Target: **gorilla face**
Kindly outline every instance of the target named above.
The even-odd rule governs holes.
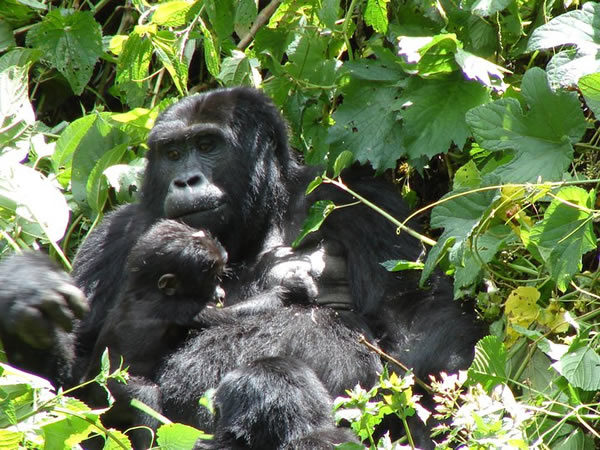
[[[223,243],[230,255],[230,260],[234,261],[244,242],[260,243],[265,236],[268,226],[274,223],[287,201],[286,180],[291,162],[284,123],[276,109],[267,99],[258,99],[252,90],[238,88],[213,91],[181,100],[160,115],[149,137],[148,163],[141,199],[153,218],[178,219],[193,227],[207,229]]]

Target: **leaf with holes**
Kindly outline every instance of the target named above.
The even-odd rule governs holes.
[[[46,16],[43,21],[33,27],[27,35],[27,45],[41,50],[45,59],[65,77],[76,95],[80,95],[92,76],[94,66],[103,52],[101,27],[95,20],[91,12],[87,11],[76,11],[61,9],[55,9]]]

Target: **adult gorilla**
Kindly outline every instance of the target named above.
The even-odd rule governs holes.
[[[255,304],[234,323],[217,323],[200,332],[192,332],[178,351],[166,360],[156,381],[160,386],[164,413],[172,418],[207,428],[208,419],[196,400],[207,388],[216,387],[225,373],[257,358],[282,355],[298,358],[311,367],[334,397],[358,382],[368,387],[382,364],[356,341],[358,334],[365,334],[422,376],[442,370],[451,371],[468,366],[480,330],[452,299],[449,282],[436,276],[427,292],[417,288],[417,273],[389,274],[379,263],[389,259],[415,259],[420,252],[420,244],[405,234],[396,237],[395,227],[365,206],[338,209],[327,219],[321,230],[308,238],[301,249],[292,251],[287,248],[297,235],[308,208],[316,199],[329,198],[337,204],[350,203],[353,198],[330,186],[323,186],[307,199],[303,190],[316,171],[298,164],[289,150],[285,124],[273,104],[260,92],[246,88],[218,90],[184,99],[162,113],[149,137],[148,165],[139,203],[122,207],[106,218],[81,247],[74,263],[74,279],[89,301],[90,311],[71,334],[67,332],[74,317],[83,312],[82,301],[62,274],[53,273],[46,262],[31,256],[6,262],[0,270],[0,335],[11,361],[66,385],[80,380],[109,309],[125,290],[125,259],[139,236],[160,218],[178,219],[194,227],[208,229],[224,246],[229,256],[229,273],[223,284],[229,304],[239,303],[281,282],[293,291],[284,297],[288,304],[273,308]],[[398,218],[406,217],[406,208],[392,187],[359,169],[345,173],[344,178],[353,188]],[[141,400],[158,403],[140,391]],[[48,347],[54,348],[54,356],[48,357]],[[32,339],[32,326],[39,332]]]

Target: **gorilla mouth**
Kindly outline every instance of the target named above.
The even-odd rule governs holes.
[[[203,208],[198,208],[180,212],[171,218],[180,220],[190,226],[197,228],[208,227],[212,224],[221,222],[225,218],[224,212],[226,204],[221,202],[220,204],[208,206]]]

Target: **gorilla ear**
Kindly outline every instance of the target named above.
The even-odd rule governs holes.
[[[176,295],[177,285],[177,279],[175,275],[176,274],[168,273],[161,276],[158,281],[157,286],[158,284],[158,289],[166,295],[171,296]]]

